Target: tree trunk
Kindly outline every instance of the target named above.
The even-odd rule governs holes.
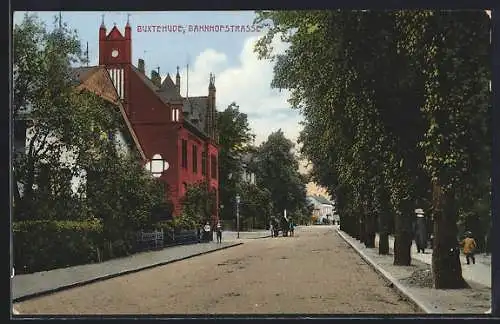
[[[456,210],[453,192],[443,193],[439,185],[434,185],[435,197],[433,204],[434,222],[434,243],[432,259],[432,266],[434,285],[435,289],[459,289],[469,287],[463,278],[460,260],[460,252],[457,240]]]
[[[394,265],[403,266],[411,266],[411,252],[412,238],[411,223],[406,209],[403,209],[403,211],[398,211],[396,215],[395,224],[395,228],[394,255]]]
[[[381,255],[385,255],[389,254],[389,241],[388,239],[389,237],[387,219],[388,215],[386,211],[382,210],[379,214],[378,220],[379,230],[379,252],[377,252]]]
[[[358,221],[359,222],[358,216],[352,212],[351,213],[349,216],[349,226],[351,233],[350,235],[355,238],[359,240],[360,236],[359,229]]]
[[[364,216],[362,212],[358,211],[358,237],[359,235],[358,240],[363,243],[365,242],[365,223]]]
[[[376,218],[375,220],[376,215],[374,212],[370,211],[367,214],[366,218],[365,235],[365,246],[368,248],[375,248],[376,226]]]

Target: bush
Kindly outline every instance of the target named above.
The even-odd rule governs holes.
[[[13,227],[14,243],[13,247],[14,251],[14,265],[17,273],[30,273],[83,264],[91,263],[99,261],[98,248],[102,243],[103,226],[98,220],[78,221],[60,221],[34,220],[28,221],[14,222]]]

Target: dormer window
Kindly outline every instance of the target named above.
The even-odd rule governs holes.
[[[172,116],[170,117],[172,117],[172,121],[174,122],[178,122],[179,120],[179,109],[177,108],[173,108],[171,112]]]

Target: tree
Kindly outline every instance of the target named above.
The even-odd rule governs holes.
[[[130,141],[125,123],[115,106],[95,94],[85,91],[77,91],[71,65],[77,61],[81,53],[77,36],[56,20],[56,26],[51,32],[33,16],[26,15],[22,23],[14,27],[14,110],[16,120],[27,120],[32,124],[28,131],[29,137],[25,152],[17,155],[14,162],[15,179],[23,190],[16,195],[16,220],[29,219],[84,220],[98,218],[104,223],[104,239],[110,244],[117,241],[124,241],[122,253],[129,253],[132,242],[131,232],[143,228],[152,228],[156,222],[152,211],[167,202],[161,184],[146,173],[133,149],[129,154],[124,154],[111,135],[121,132]],[[71,186],[71,179],[78,176],[82,180],[76,193]]]
[[[207,183],[205,181],[201,181],[187,186],[187,190],[181,201],[182,207],[182,212],[181,216],[182,222],[182,226],[188,229],[193,229],[208,221],[211,222],[212,209],[217,206],[213,206],[214,198],[214,193],[209,191]]]
[[[249,151],[249,148],[254,138],[248,123],[248,119],[246,114],[240,112],[239,107],[236,103],[232,103],[223,111],[217,113],[217,120],[219,139],[219,173],[220,203],[225,207],[221,209],[221,218],[226,220],[234,218],[234,213],[232,207],[234,204],[235,194],[241,190],[239,187],[239,181],[242,171],[242,155]]]
[[[80,45],[75,34],[70,32],[65,24],[48,32],[43,24],[39,22],[36,16],[26,14],[22,23],[14,26],[13,37],[13,109],[16,126],[21,129],[26,122],[29,126],[30,139],[25,148],[24,153],[16,155],[14,159],[14,176],[20,187],[15,193],[16,218],[21,219],[35,217],[41,209],[35,206],[41,202],[35,198],[35,191],[44,187],[36,184],[37,180],[41,180],[38,170],[44,169],[46,178],[58,178],[55,174],[47,175],[48,170],[59,170],[66,165],[60,161],[61,152],[66,149],[64,142],[54,140],[70,131],[65,129],[66,121],[72,115],[73,87],[70,71],[72,63],[77,62],[81,55]]]
[[[240,214],[243,224],[247,224],[247,227],[256,228],[266,228],[271,218],[272,214],[273,203],[271,193],[268,189],[249,183],[245,182],[241,184],[241,191]]]
[[[285,209],[290,213],[297,213],[307,206],[306,195],[306,178],[299,173],[299,165],[297,157],[293,153],[294,144],[288,139],[284,135],[281,129],[276,132],[271,133],[268,137],[267,141],[261,144],[256,155],[256,167],[257,187],[269,189],[273,203],[273,211],[274,215],[282,215]]]
[[[434,287],[442,289],[460,288],[467,285],[463,279],[457,246],[457,216],[462,200],[470,203],[471,193],[478,189],[478,183],[485,180],[484,175],[473,171],[487,169],[490,162],[490,119],[491,93],[488,88],[490,77],[489,57],[490,21],[483,10],[452,12],[425,11],[400,14],[401,28],[405,33],[402,46],[421,72],[425,81],[425,102],[422,108],[427,124],[425,135],[420,144],[426,155],[424,167],[432,183],[432,210],[435,222],[435,242],[432,261],[433,265]]]

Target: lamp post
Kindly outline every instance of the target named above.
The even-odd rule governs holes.
[[[237,229],[237,236],[238,240],[240,236],[239,232],[240,230],[239,220],[240,216],[239,215],[239,210],[240,196],[237,194],[235,198],[236,198],[236,211]]]

